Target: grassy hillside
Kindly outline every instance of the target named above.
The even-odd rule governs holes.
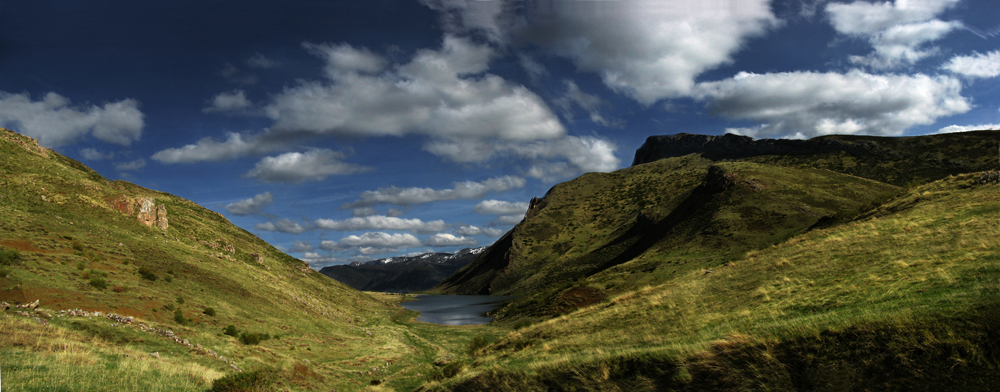
[[[411,389],[425,381],[434,361],[454,355],[450,347],[463,347],[471,332],[426,325],[408,326],[408,317],[387,296],[379,299],[347,287],[310,269],[305,263],[283,254],[252,234],[230,224],[224,217],[186,200],[119,181],[109,181],[74,160],[39,146],[31,139],[0,128],[0,256],[0,300],[14,306],[0,313],[0,362],[4,391],[65,390],[206,390],[219,377],[256,377],[272,381],[274,389],[297,390]],[[152,198],[152,215],[141,216],[142,198]],[[166,226],[156,211],[165,210]],[[139,218],[153,219],[148,227]],[[434,338],[447,330],[447,339]]]
[[[689,135],[644,145],[644,155],[684,153],[702,148],[706,154],[690,154],[637,165],[614,173],[591,173],[553,187],[543,198],[532,203],[525,220],[470,265],[443,282],[433,291],[458,294],[491,293],[522,296],[496,313],[499,318],[540,320],[608,299],[642,285],[661,283],[684,271],[706,271],[743,257],[748,250],[760,249],[816,228],[838,225],[904,191],[898,185],[924,183],[958,173],[988,169],[996,165],[998,131],[983,131],[970,133],[901,138],[834,136],[803,141],[774,141]],[[755,154],[776,149],[788,152],[784,154]],[[597,278],[596,274],[610,269],[614,274]]]
[[[985,174],[970,174],[951,177],[914,188],[847,223],[805,232],[769,246],[751,250],[709,270],[687,268],[665,251],[642,256],[646,260],[660,259],[655,274],[667,274],[656,283],[630,289],[606,301],[523,328],[479,349],[470,370],[429,390],[479,390],[486,388],[521,390],[991,390],[1000,380],[1000,209],[1000,185],[976,180]],[[590,282],[627,281],[635,261],[593,275]]]

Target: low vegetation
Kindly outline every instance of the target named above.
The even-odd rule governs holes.
[[[917,158],[882,164],[896,173],[879,178],[868,177],[870,161],[843,156],[754,157],[746,160],[714,161],[695,155],[667,159],[607,174],[590,174],[557,186],[528,213],[527,219],[441,290],[492,290],[521,296],[497,312],[498,321],[489,325],[452,327],[420,323],[396,304],[406,296],[355,291],[313,271],[213,212],[178,197],[103,178],[80,163],[34,145],[28,138],[0,129],[0,173],[0,300],[12,306],[0,312],[0,363],[5,391],[90,390],[154,391],[471,390],[991,390],[1000,365],[1000,185],[983,170],[950,173],[962,156],[930,161],[932,168],[921,168]],[[145,196],[166,207],[169,229],[145,225],[113,205]]]

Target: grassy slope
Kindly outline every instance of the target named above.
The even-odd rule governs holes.
[[[917,187],[850,223],[804,233],[777,244],[757,250],[712,271],[679,269],[672,277],[589,307],[522,329],[481,350],[473,369],[437,387],[454,390],[476,390],[489,385],[510,390],[636,390],[647,389],[670,390],[811,389],[988,390],[996,385],[1000,368],[1000,212],[1000,185],[970,186],[973,175],[962,175]]]
[[[898,192],[897,187],[825,170],[789,168],[743,162],[713,163],[695,156],[662,160],[608,174],[589,174],[554,187],[545,199],[544,205],[513,230],[508,265],[489,282],[491,292],[523,296],[496,313],[501,318],[545,318],[598,302],[643,285],[660,282],[680,272],[713,268],[743,255],[746,251],[766,246],[804,232],[818,223],[853,214]],[[447,280],[441,287],[446,291],[461,291],[476,283],[447,287]]]
[[[40,300],[40,312],[14,308],[0,314],[0,362],[5,390],[204,390],[214,379],[234,371],[229,362],[244,370],[277,367],[281,389],[303,390],[356,389],[368,386],[373,379],[387,380],[381,387],[409,389],[422,383],[431,361],[454,354],[449,347],[463,347],[471,333],[459,331],[440,344],[432,338],[453,330],[427,325],[413,325],[387,298],[377,299],[349,288],[314,271],[218,215],[187,200],[120,181],[110,182],[76,161],[36,146],[31,139],[0,129],[0,251],[18,250],[21,260],[0,270],[0,300],[17,305]],[[119,196],[152,197],[166,208],[170,227],[165,233],[111,208],[106,200]],[[132,326],[120,326],[105,317],[61,317],[58,311],[77,308],[136,317]],[[229,324],[245,331],[281,336],[255,345],[245,345],[221,332]],[[204,350],[196,350],[139,328],[139,324],[171,332]],[[158,280],[142,279],[137,270],[144,267],[153,271]],[[178,324],[171,308],[180,309],[188,324]],[[90,284],[92,279],[103,279],[108,285],[102,289]],[[216,311],[215,317],[203,313],[209,306]],[[210,349],[230,362],[207,354]],[[251,254],[262,255],[263,263],[256,262]]]

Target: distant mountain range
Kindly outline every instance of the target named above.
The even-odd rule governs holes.
[[[487,247],[463,249],[455,253],[427,253],[415,256],[403,256],[325,267],[320,270],[321,273],[358,290],[403,293],[429,289],[442,281],[462,267],[468,264]]]

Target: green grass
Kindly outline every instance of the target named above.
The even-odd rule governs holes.
[[[810,389],[985,390],[998,382],[1000,305],[1000,186],[970,186],[970,174],[926,183],[958,167],[928,154],[941,145],[906,139],[899,142],[914,153],[878,164],[851,157],[759,157],[751,162],[712,162],[697,156],[676,158],[605,174],[589,174],[554,187],[540,208],[510,234],[510,262],[487,279],[459,281],[457,289],[489,283],[496,291],[523,295],[499,313],[501,321],[492,325],[452,327],[415,322],[415,314],[396,305],[404,296],[357,292],[315,272],[214,213],[187,200],[120,181],[108,181],[76,161],[34,146],[28,138],[0,129],[0,173],[0,300],[17,305],[41,300],[39,311],[13,309],[0,313],[0,366],[7,390],[205,390],[230,386],[285,391],[334,390],[766,390]],[[150,196],[167,209],[170,228],[164,233],[110,207],[108,200]],[[60,310],[78,309],[135,317],[131,325],[102,316],[70,316]],[[871,180],[875,168],[889,170],[880,183]]]
[[[1000,366],[1000,274],[995,262],[1000,258],[1000,212],[993,207],[1000,198],[1000,186],[967,187],[972,175],[964,175],[917,187],[854,222],[801,234],[773,246],[752,251],[714,272],[687,271],[664,283],[647,286],[599,304],[513,332],[484,349],[472,369],[446,384],[447,388],[468,389],[487,384],[508,385],[511,390],[545,389],[554,382],[588,386],[580,389],[789,389],[794,385],[831,385],[836,389],[880,388],[920,390],[957,387],[987,391]]]
[[[28,138],[0,129],[0,227],[0,300],[17,305],[39,300],[41,313],[24,316],[14,310],[0,313],[0,358],[20,358],[14,362],[0,361],[5,389],[50,390],[207,390],[219,377],[241,370],[272,368],[278,372],[273,385],[280,390],[354,390],[371,387],[372,379],[384,380],[380,389],[402,384],[412,389],[424,382],[423,368],[449,355],[462,356],[471,331],[431,344],[421,335],[426,327],[435,335],[447,336],[446,330],[420,326],[412,328],[395,317],[401,310],[388,298],[377,298],[346,287],[310,269],[306,264],[286,255],[217,214],[186,200],[121,181],[107,181],[81,164],[51,151],[35,149]],[[108,201],[124,196],[130,198],[151,197],[168,211],[169,230],[141,225],[136,218],[113,209]],[[77,309],[135,317],[128,326],[104,317],[70,317],[58,311]],[[243,332],[244,341],[221,333],[228,324]],[[72,361],[65,361],[62,347],[81,347]],[[122,369],[131,369],[120,385],[108,381]],[[188,341],[190,348],[152,330],[171,331],[180,342]],[[159,361],[148,359],[152,352],[160,353]],[[44,328],[35,317],[49,324]]]

